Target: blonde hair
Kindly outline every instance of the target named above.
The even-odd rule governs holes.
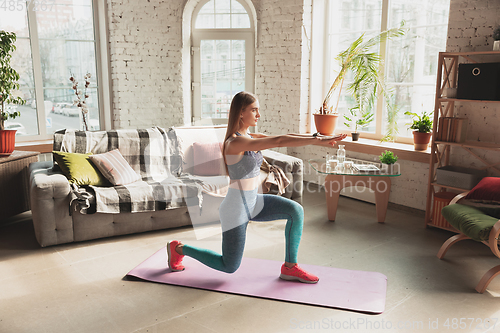
[[[228,124],[226,133],[223,144],[223,157],[225,162],[225,144],[228,139],[239,129],[241,118],[240,120],[241,111],[249,105],[257,101],[256,96],[248,92],[243,91],[236,94],[233,98],[230,107],[228,119]],[[227,172],[227,164],[225,163],[226,167]]]

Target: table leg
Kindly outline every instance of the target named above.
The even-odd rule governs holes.
[[[371,188],[375,193],[375,198],[377,218],[379,223],[384,223],[385,221],[389,198],[391,186],[391,182],[390,177],[378,177],[374,184],[375,186]]]
[[[372,189],[375,193],[375,198],[377,218],[379,223],[384,223],[385,221],[391,187],[391,181],[390,177],[378,176],[373,176],[341,175],[333,175],[331,174],[326,176],[325,181],[326,201],[328,214],[328,218],[331,222],[335,220],[340,192],[344,187],[359,186],[363,186]]]
[[[335,221],[338,204],[339,197],[340,193],[343,187],[343,183],[339,181],[339,177],[332,175],[327,175],[325,180],[326,203],[327,207],[328,219],[331,221]]]

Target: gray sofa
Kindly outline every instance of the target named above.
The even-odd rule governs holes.
[[[179,207],[156,211],[151,211],[124,213],[102,213],[98,212],[91,214],[82,213],[73,205],[70,213],[70,203],[72,196],[72,189],[67,179],[54,165],[52,161],[32,163],[29,168],[30,176],[30,193],[32,217],[37,240],[42,247],[53,245],[149,231],[219,221],[218,208],[224,196],[203,192],[203,198],[201,207],[188,203]],[[183,127],[173,128],[177,139],[176,143],[182,167],[182,172],[209,183],[220,183],[225,181],[218,176],[211,177],[194,175],[194,162],[193,143],[198,142],[222,142],[226,131],[224,125],[214,127]],[[269,163],[280,167],[291,182],[282,195],[297,201],[301,203],[303,188],[303,163],[300,159],[273,151],[264,151],[264,156]],[[57,151],[65,149],[55,136],[54,146]],[[271,187],[271,193],[276,193],[277,189]],[[263,173],[261,179],[267,175]]]

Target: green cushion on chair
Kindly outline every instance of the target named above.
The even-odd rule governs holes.
[[[478,241],[488,241],[489,234],[493,226],[499,219],[485,214],[484,212],[474,207],[458,204],[453,204],[444,207],[441,212],[444,218],[454,227],[458,230],[472,239]]]

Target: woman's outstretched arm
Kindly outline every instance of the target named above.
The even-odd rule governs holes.
[[[285,135],[267,136],[254,136],[254,139],[248,137],[240,136],[233,138],[229,141],[226,147],[226,154],[238,154],[242,152],[251,150],[256,151],[279,147],[297,147],[310,145],[314,145],[328,147],[333,147],[337,141],[344,139],[347,136],[344,134],[333,137],[314,137],[310,135],[306,136],[290,134]]]

